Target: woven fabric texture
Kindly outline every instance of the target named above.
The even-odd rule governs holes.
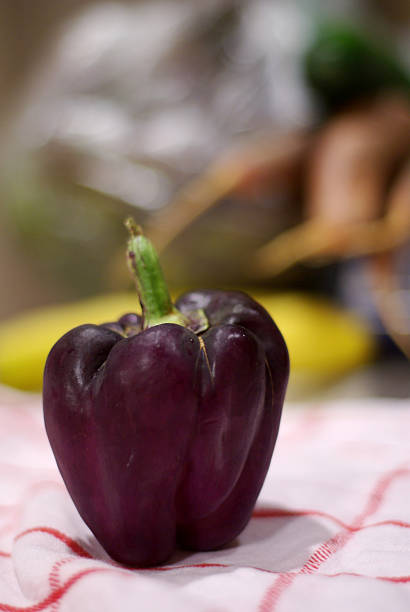
[[[238,539],[222,550],[192,554],[181,550],[167,565],[150,569],[131,569],[120,566],[109,558],[79,516],[60,478],[44,429],[40,397],[0,390],[0,612],[129,612],[134,611],[267,612],[325,612],[410,611],[410,402],[395,400],[353,400],[315,404],[286,404],[278,442],[267,478],[251,521]]]

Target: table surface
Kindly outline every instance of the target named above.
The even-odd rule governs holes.
[[[143,570],[124,568],[112,562],[80,518],[61,481],[44,431],[40,397],[3,390],[0,398],[0,610],[34,612],[41,611],[117,612],[162,610],[213,612],[284,612],[329,610],[354,612],[381,611],[407,612],[410,608],[410,406],[409,400],[364,398],[337,400],[323,399],[319,402],[286,403],[278,442],[267,478],[251,521],[236,541],[222,550],[197,553],[179,552],[164,566]]]

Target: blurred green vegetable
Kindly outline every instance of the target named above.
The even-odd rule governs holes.
[[[314,39],[305,53],[304,62],[304,71],[308,84],[329,110],[333,109],[361,97],[373,95],[386,90],[398,90],[410,93],[410,77],[394,49],[387,43],[377,40],[366,31],[362,31],[350,25],[339,22],[328,22],[319,26]]]

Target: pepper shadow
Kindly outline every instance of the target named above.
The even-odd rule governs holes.
[[[316,548],[333,536],[340,530],[339,526],[324,517],[318,517],[307,514],[298,514],[288,509],[264,506],[257,508],[246,528],[239,537],[239,543],[242,549],[241,558],[249,551],[249,556],[255,562],[250,564],[270,571],[283,572],[296,570],[304,565]]]
[[[109,555],[102,546],[96,538],[91,532],[89,535],[80,538],[76,538],[76,541],[83,551],[89,556],[91,560],[102,562],[106,562],[112,564],[117,564]],[[79,557],[84,557],[85,555],[79,553]]]
[[[265,506],[258,506],[247,526],[237,538],[218,550],[200,552],[177,550],[169,562],[170,565],[183,563],[190,564],[223,564],[235,566],[247,566],[275,572],[293,571],[303,566],[315,549],[334,535],[341,527],[324,517],[317,517],[307,514],[298,514],[288,509]]]
[[[176,549],[169,561],[161,567],[170,569],[174,566],[185,565],[207,565],[211,570],[212,564],[226,565],[228,570],[246,566],[274,572],[294,571],[303,566],[316,548],[340,530],[339,526],[324,517],[317,517],[307,514],[298,514],[288,509],[265,506],[258,506],[246,527],[240,535],[220,549],[207,551],[195,551]],[[77,540],[81,547],[97,561],[117,564],[109,556],[93,535]],[[124,566],[128,569],[140,569]],[[218,566],[214,571],[221,571]]]

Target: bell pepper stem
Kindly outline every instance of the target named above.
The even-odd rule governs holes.
[[[181,312],[173,305],[155,249],[150,240],[144,235],[141,229],[131,217],[124,222],[130,234],[127,247],[127,256],[128,266],[135,281],[142,312],[143,329],[164,323],[175,323],[191,329],[198,334],[209,326],[204,311],[194,311],[186,315]]]

